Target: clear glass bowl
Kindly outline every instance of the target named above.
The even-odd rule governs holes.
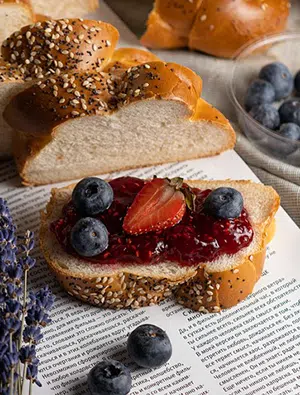
[[[229,93],[235,109],[238,122],[241,128],[250,141],[262,151],[285,162],[296,166],[300,166],[300,141],[295,141],[281,136],[277,133],[263,126],[253,119],[245,110],[243,104],[247,89],[250,83],[253,79],[258,78],[259,71],[264,66],[275,61],[279,61],[285,64],[294,76],[300,69],[300,33],[287,33],[283,34],[270,36],[262,40],[257,41],[241,49],[236,57],[236,61],[233,68],[229,86]],[[276,107],[280,106],[281,103],[273,103]]]

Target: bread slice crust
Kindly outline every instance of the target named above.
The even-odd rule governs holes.
[[[94,265],[69,255],[62,248],[50,230],[50,224],[60,216],[62,207],[70,200],[74,185],[59,189],[53,189],[51,197],[45,211],[41,213],[40,243],[42,251],[49,266],[62,286],[71,295],[93,305],[109,308],[134,308],[157,304],[174,293],[179,303],[194,310],[205,312],[217,312],[224,308],[231,307],[248,296],[262,273],[266,246],[274,234],[274,217],[280,203],[279,196],[272,188],[246,181],[228,181],[186,181],[189,185],[203,189],[230,186],[240,190],[244,197],[245,205],[255,233],[254,241],[250,245],[233,256],[227,255],[223,256],[211,263],[203,263],[192,266],[180,266],[175,263],[167,262],[151,266],[134,264],[122,266]],[[257,207],[252,209],[253,199],[257,199]]]

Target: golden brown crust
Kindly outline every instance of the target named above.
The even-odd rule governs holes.
[[[97,71],[101,71],[109,61],[113,53],[117,41],[119,37],[118,31],[111,25],[100,21],[71,19],[65,19],[56,21],[52,20],[48,21],[38,22],[33,25],[23,27],[21,30],[11,35],[2,45],[2,55],[5,61],[10,62],[18,67],[23,74],[25,78],[37,78],[42,79],[50,75],[58,76],[64,72],[74,72],[86,70]]]
[[[147,30],[143,35],[141,39],[141,43],[145,46],[154,49],[168,48],[170,49],[175,48],[179,48],[188,46],[188,37],[182,36],[179,31],[177,35],[170,26],[162,20],[158,14],[154,11],[152,11],[149,16],[147,23]]]
[[[270,34],[281,32],[285,29],[289,13],[289,0],[283,0],[238,0],[234,1],[228,0],[218,0],[212,1],[208,0],[194,1],[191,6],[186,3],[192,10],[188,15],[184,6],[178,8],[178,0],[156,0],[156,4],[149,18],[147,30],[142,39],[142,43],[151,48],[172,48],[188,46],[192,49],[199,50],[215,56],[230,58],[243,46],[247,43]],[[177,39],[183,34],[182,41]]]
[[[222,309],[231,307],[247,297],[252,291],[254,286],[262,274],[267,244],[274,235],[275,227],[274,217],[280,203],[279,196],[274,192],[274,199],[268,218],[260,226],[264,228],[261,240],[256,252],[243,258],[240,263],[232,269],[220,272],[209,270],[209,265],[200,265],[196,271],[189,272],[187,277],[178,278],[174,281],[156,275],[149,277],[139,276],[129,272],[125,269],[116,274],[108,276],[90,275],[83,273],[76,274],[68,269],[63,267],[54,260],[52,251],[47,247],[48,227],[57,203],[57,195],[60,190],[54,189],[49,203],[46,208],[46,212],[41,212],[40,245],[47,262],[57,277],[61,285],[73,296],[84,301],[98,306],[112,308],[134,308],[156,304],[167,297],[174,293],[179,303],[194,310],[202,312],[218,312]],[[63,189],[71,191],[75,185],[71,185]],[[242,181],[241,184],[246,184],[250,181]]]
[[[111,72],[115,74],[118,70],[121,73],[131,67],[144,63],[156,61],[160,61],[160,59],[150,51],[134,48],[120,48],[115,50],[109,63],[103,70],[105,72]]]

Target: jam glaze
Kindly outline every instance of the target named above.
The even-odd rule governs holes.
[[[246,210],[244,209],[239,217],[234,219],[220,219],[204,214],[203,209],[203,203],[212,190],[191,189],[196,196],[194,212],[187,209],[182,220],[176,225],[158,232],[151,232],[139,235],[130,235],[125,233],[122,228],[123,220],[135,197],[145,184],[144,180],[132,177],[120,177],[109,182],[114,192],[114,201],[108,210],[96,216],[106,225],[109,233],[109,244],[108,249],[99,255],[91,258],[80,257],[74,250],[69,242],[71,229],[80,218],[72,202],[67,203],[63,209],[61,218],[51,224],[50,228],[63,248],[68,253],[86,261],[96,264],[120,264],[124,263],[151,264],[167,261],[176,262],[183,266],[189,266],[205,262],[210,262],[224,254],[234,254],[251,243],[254,233]]]

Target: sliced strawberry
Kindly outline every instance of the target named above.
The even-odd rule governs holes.
[[[123,228],[127,233],[134,234],[139,234],[151,231],[158,231],[173,226],[179,222],[185,214],[186,208],[186,204],[184,194],[173,183],[166,179],[156,178],[146,184],[137,195],[133,203],[128,210],[123,223]]]

